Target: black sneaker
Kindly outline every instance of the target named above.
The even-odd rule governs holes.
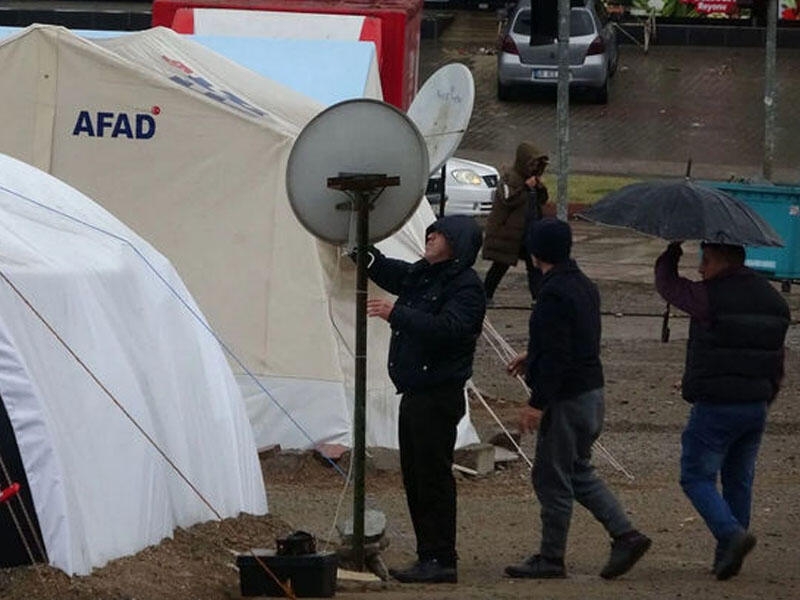
[[[721,546],[722,550],[719,560],[715,563],[715,575],[718,580],[726,580],[736,575],[740,572],[745,556],[756,546],[756,539],[754,535],[745,531],[740,531],[733,535]]]
[[[408,568],[404,569],[389,569],[389,574],[401,583],[457,583],[457,569],[454,567],[442,566],[437,559],[430,559],[418,561]]]
[[[537,554],[530,557],[522,564],[509,566],[505,568],[505,572],[509,577],[516,578],[549,579],[562,578],[567,577],[563,559],[556,559],[545,557]]]
[[[608,561],[601,571],[600,575],[602,578],[609,579],[620,576],[628,572],[649,549],[652,543],[651,539],[639,532],[635,530],[613,540],[611,546],[611,553]]]

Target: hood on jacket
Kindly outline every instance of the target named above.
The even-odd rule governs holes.
[[[464,215],[451,215],[438,219],[426,229],[426,236],[432,232],[439,232],[444,235],[453,251],[455,259],[462,269],[471,267],[475,262],[482,243],[482,232],[480,227],[472,217]]]
[[[537,159],[548,156],[540,150],[532,143],[528,142],[523,142],[518,145],[513,169],[521,177],[523,181],[534,175],[539,175],[542,173],[537,173]]]

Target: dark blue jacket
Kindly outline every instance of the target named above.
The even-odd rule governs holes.
[[[599,356],[601,327],[599,293],[594,283],[581,271],[572,259],[553,267],[543,278],[535,307],[529,320],[529,336],[526,381],[532,392],[529,404],[536,408],[543,409],[560,399],[570,398],[585,392],[602,387],[604,383],[602,367]]]
[[[478,254],[482,239],[481,229],[470,216],[447,216],[432,224],[426,232],[439,231],[446,237],[455,255],[455,259],[431,265],[424,259],[413,263],[385,257],[375,248],[369,249],[374,259],[369,268],[369,276],[377,285],[398,297],[389,319],[392,330],[388,361],[389,374],[399,393],[422,390],[443,385],[463,385],[472,373],[472,365],[477,340],[481,332],[486,306],[482,282],[472,267]]]

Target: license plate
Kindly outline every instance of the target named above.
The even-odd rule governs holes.
[[[535,69],[533,72],[533,79],[558,79],[558,70],[554,69]]]

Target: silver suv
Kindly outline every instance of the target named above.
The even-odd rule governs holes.
[[[602,0],[572,0],[571,5],[569,53],[571,87],[589,90],[597,103],[607,104],[609,80],[616,70],[618,59],[618,45],[613,23],[609,17]],[[503,27],[499,41],[497,69],[497,92],[499,100],[508,100],[516,87],[556,87],[558,78],[558,49],[556,40],[532,36],[531,9],[531,0],[520,0]]]

